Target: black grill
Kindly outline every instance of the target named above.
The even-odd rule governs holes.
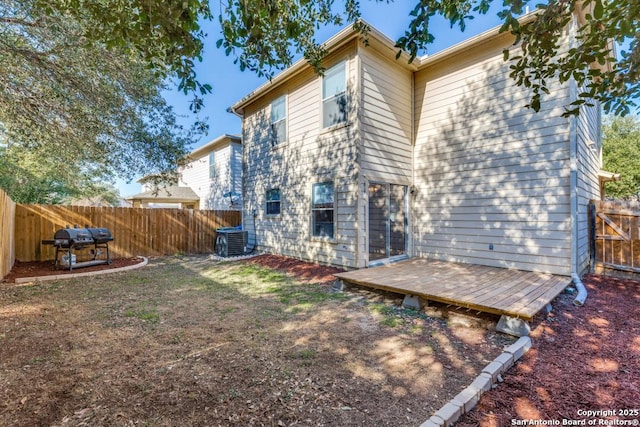
[[[61,265],[70,269],[102,264],[110,264],[111,262],[108,243],[114,239],[111,233],[107,228],[71,228],[67,227],[56,231],[52,240],[42,240],[42,244],[53,245],[56,249],[54,265],[55,270]],[[83,249],[89,249],[88,254],[88,259],[81,262],[75,262],[76,258],[75,250],[80,250]]]

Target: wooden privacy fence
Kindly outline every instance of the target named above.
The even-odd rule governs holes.
[[[4,191],[0,190],[0,280],[9,273],[14,263],[15,257],[14,232],[15,228],[14,226],[16,205],[8,196]]]
[[[238,226],[241,222],[241,216],[239,211],[221,211],[173,209],[124,208],[45,205],[26,205],[18,204],[15,210],[15,258],[20,261],[38,261],[53,260],[55,256],[55,247],[41,245],[42,239],[52,239],[56,230],[69,226],[85,226],[109,228],[115,240],[109,244],[112,258],[139,256],[150,256],[173,255],[179,253],[212,253],[214,249],[215,231],[219,227]]]
[[[631,202],[591,201],[589,212],[591,233],[591,247],[592,263],[595,267],[595,271],[599,273],[609,270],[614,270],[633,273],[640,273],[640,204]]]

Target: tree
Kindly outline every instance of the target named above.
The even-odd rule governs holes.
[[[608,171],[622,174],[620,181],[607,183],[606,193],[613,197],[627,199],[640,197],[640,116],[628,116],[626,117],[607,117],[603,126],[603,168]]]
[[[556,77],[563,83],[573,78],[582,91],[578,99],[567,110],[567,114],[577,114],[580,105],[594,100],[601,102],[605,111],[621,115],[629,113],[640,93],[640,3],[636,0],[549,0],[541,6],[536,18],[522,23],[517,19],[531,2],[527,0],[503,0],[504,9],[498,14],[504,24],[501,30],[513,33],[522,50],[521,54],[511,59],[507,50],[504,58],[511,61],[511,76],[517,84],[530,88],[532,92],[530,107],[538,111],[543,95],[548,92],[547,81]],[[355,27],[365,38],[369,28],[357,20],[360,16],[359,2],[355,0],[344,0],[344,8],[336,11],[334,0],[229,0],[219,16],[224,34],[217,44],[229,55],[234,54],[241,69],[247,69],[269,76],[289,66],[296,54],[301,53],[318,72],[322,72],[322,59],[326,53],[314,38],[315,30],[321,25],[356,22]],[[436,36],[430,32],[430,18],[438,14],[463,30],[470,19],[488,12],[493,0],[419,0],[410,13],[412,19],[404,35],[397,40],[396,47],[409,53],[412,60],[430,44]],[[586,10],[586,21],[577,28],[578,43],[563,53],[560,44],[563,31],[573,21],[573,12],[577,9]],[[620,60],[615,60],[610,41],[618,43],[630,41],[630,49],[621,53]]]
[[[161,95],[165,74],[169,71],[157,72],[160,67],[150,66],[144,54],[115,44],[111,46],[108,39],[94,40],[86,37],[95,20],[91,17],[64,15],[53,10],[41,16],[38,2],[8,0],[0,4],[0,144],[3,148],[0,154],[0,183],[14,200],[21,202],[56,203],[68,197],[91,196],[104,189],[104,184],[117,175],[130,178],[138,174],[158,173],[166,179],[175,178],[176,166],[185,155],[194,135],[194,131],[178,125],[176,116]]]

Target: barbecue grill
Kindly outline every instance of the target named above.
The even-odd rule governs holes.
[[[108,243],[113,240],[113,237],[107,228],[70,228],[68,227],[57,230],[52,240],[42,240],[42,244],[55,246],[56,250],[54,265],[54,269],[57,269],[59,264],[63,265],[69,269],[84,267],[102,264],[110,264],[111,262]],[[75,262],[74,250],[89,249],[90,259],[82,262]],[[104,254],[107,258],[98,258]],[[62,259],[59,258],[62,253]]]

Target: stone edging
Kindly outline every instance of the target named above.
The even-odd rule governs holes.
[[[18,278],[14,279],[16,284],[22,284],[32,282],[38,282],[58,280],[99,275],[127,271],[147,266],[148,260],[146,257],[139,256],[144,260],[137,264],[117,268],[104,270],[100,270],[88,272],[84,272],[60,275],[55,275],[32,277]]]
[[[254,254],[226,257],[222,257],[215,254],[210,255],[209,258],[210,260],[217,261],[227,262],[234,261],[239,261],[248,259],[256,257],[260,255],[261,254],[254,253]]]
[[[420,425],[420,427],[439,427],[443,426],[447,427],[452,425],[464,414],[470,411],[478,402],[483,393],[490,390],[497,381],[499,376],[506,371],[531,348],[532,344],[530,337],[521,337],[513,344],[505,348],[503,352],[483,369],[481,374],[465,389],[441,408],[429,419]]]

